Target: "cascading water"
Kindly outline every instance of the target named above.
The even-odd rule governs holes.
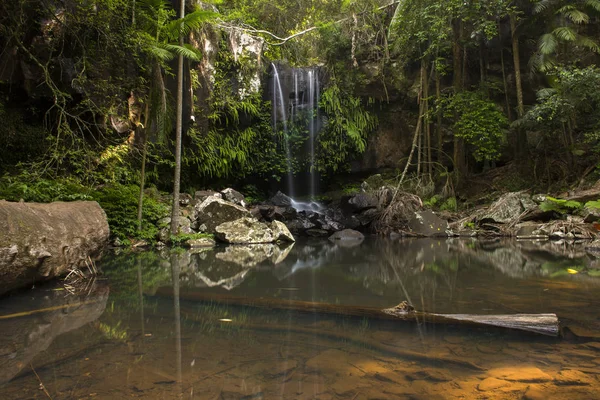
[[[304,191],[300,187],[299,192],[309,193],[310,202],[302,202],[294,200],[292,206],[299,210],[321,212],[324,208],[314,201],[316,195],[318,178],[315,155],[315,144],[319,129],[319,109],[318,105],[320,96],[319,74],[317,68],[306,69],[300,68],[294,68],[289,75],[282,70],[278,70],[276,65],[272,63],[273,72],[272,76],[273,104],[273,113],[274,131],[278,130],[277,123],[280,122],[284,131],[284,142],[287,162],[288,196],[294,197],[295,185],[292,167],[292,157],[288,135],[290,127],[301,127],[309,132],[306,145],[309,182]],[[287,115],[291,116],[288,121]],[[287,97],[283,95],[290,93]]]
[[[285,100],[283,96],[283,92],[280,77],[276,65],[272,62],[273,74],[273,98],[274,132],[277,132],[277,118],[280,114],[283,127],[284,146],[286,153],[287,170],[288,178],[288,195],[293,198],[294,194],[294,187],[291,155],[288,136],[288,125]]]

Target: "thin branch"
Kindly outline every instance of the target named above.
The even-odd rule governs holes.
[[[264,41],[271,46],[280,46],[297,37],[318,29],[317,25],[283,38],[276,35],[266,30],[258,29],[244,23],[245,26],[239,26],[230,24],[220,19],[217,27],[234,30],[237,30],[253,34],[262,34],[270,36],[272,38],[277,40],[279,42],[272,42]],[[333,24],[338,24],[350,20],[358,15],[362,15],[372,10],[368,10],[353,15],[353,17],[347,17],[334,21]],[[389,4],[377,8],[375,11],[379,11],[401,3],[401,0],[393,1]]]

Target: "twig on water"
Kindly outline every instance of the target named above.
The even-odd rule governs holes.
[[[33,367],[31,363],[30,362],[30,366],[32,370],[36,376],[40,384],[40,387],[44,392],[50,400],[52,400],[52,398],[51,396],[45,387],[40,377],[37,373]]]

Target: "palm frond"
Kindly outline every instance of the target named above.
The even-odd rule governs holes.
[[[211,11],[201,10],[197,10],[188,14],[183,18],[171,21],[166,24],[164,28],[164,32],[170,41],[174,41],[179,37],[180,33],[187,36],[192,30],[200,28],[204,23],[214,18],[217,14]]]
[[[564,26],[555,29],[552,33],[554,35],[559,39],[564,41],[571,42],[575,41],[577,37],[577,34],[575,30],[570,27]]]
[[[568,5],[560,8],[556,13],[557,14],[566,16],[569,19],[576,24],[587,24],[589,21],[589,16],[585,13],[572,5]]]
[[[185,58],[195,61],[200,61],[202,57],[202,53],[199,50],[188,44],[185,44],[182,46],[179,45],[166,43],[161,45],[164,50],[170,52],[170,54],[182,55]]]
[[[548,33],[541,36],[538,42],[538,49],[541,54],[552,54],[555,50],[558,44],[558,41],[553,33]]]
[[[599,12],[600,12],[600,0],[586,0],[586,3],[585,1],[586,6],[590,7]]]
[[[163,44],[152,44],[147,47],[146,50],[151,56],[162,61],[171,61],[174,57],[174,53]]]
[[[534,13],[541,13],[552,7],[556,2],[555,0],[540,0],[539,2],[535,4],[533,9]]]
[[[580,46],[587,48],[592,51],[597,53],[600,52],[600,45],[593,39],[589,37],[581,35],[578,35],[576,42],[577,45]]]

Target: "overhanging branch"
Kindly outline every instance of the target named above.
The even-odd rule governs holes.
[[[316,26],[311,27],[286,37],[280,37],[267,30],[257,29],[249,25],[236,25],[228,23],[220,19],[216,26],[222,28],[242,31],[250,34],[265,35],[277,40],[277,42],[264,41],[271,46],[281,46],[293,39],[320,28]],[[334,21],[333,24],[338,24],[350,20],[358,15],[364,14],[371,11],[364,11],[362,12],[353,14],[353,17],[347,17]],[[396,5],[402,2],[402,0],[396,0],[398,1],[393,1],[389,4],[377,8],[375,11],[379,11]]]

